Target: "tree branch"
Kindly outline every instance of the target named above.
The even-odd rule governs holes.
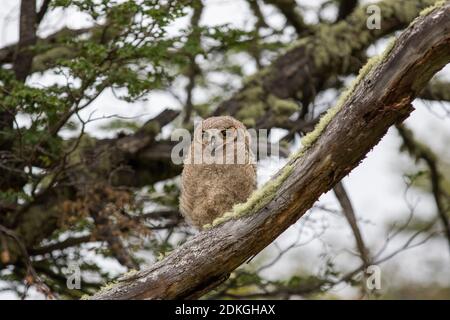
[[[64,250],[64,249],[80,245],[81,244],[89,242],[94,240],[91,235],[86,235],[88,236],[84,236],[69,238],[63,241],[46,245],[32,249],[29,250],[30,255],[42,255],[48,253],[50,253],[56,250]]]
[[[295,0],[265,0],[265,2],[272,5],[278,9],[286,19],[288,24],[295,28],[296,33],[300,36],[306,34],[310,32],[310,28],[304,21],[302,16],[298,10],[299,10],[298,6]]]
[[[354,210],[351,202],[343,185],[342,181],[334,186],[333,190],[340,204],[343,211],[345,217],[352,230],[355,240],[357,248],[364,266],[366,268],[370,265],[371,261],[368,251],[363,239],[362,234],[359,228]]]
[[[387,0],[376,3],[380,8],[383,24],[383,28],[370,30],[366,26],[367,19],[366,6],[361,6],[356,9],[345,20],[333,25],[321,25],[312,35],[303,38],[293,45],[291,49],[281,56],[270,66],[264,69],[249,79],[242,89],[230,99],[225,101],[218,106],[212,115],[220,115],[229,114],[243,121],[248,125],[255,126],[259,128],[269,128],[285,122],[293,113],[300,110],[302,114],[306,114],[309,106],[318,92],[322,91],[326,86],[327,81],[333,76],[356,72],[353,67],[359,64],[358,58],[365,49],[376,40],[404,27],[426,7],[434,4],[434,0],[407,1],[403,0]],[[290,102],[293,107],[280,116],[277,111],[277,100],[284,100]],[[262,116],[247,119],[246,108],[260,108]],[[299,104],[296,109],[292,102]],[[256,123],[247,122],[248,120]]]
[[[186,72],[186,75],[188,79],[188,82],[185,89],[186,93],[186,100],[184,110],[183,123],[186,124],[190,122],[194,106],[193,101],[193,93],[195,86],[196,82],[196,78],[201,72],[201,70],[197,64],[196,59],[197,55],[193,53],[188,53],[189,65]],[[196,42],[200,43],[201,39],[201,33],[199,30],[199,23],[203,12],[204,6],[201,0],[196,0],[198,1],[193,2],[193,13],[190,22],[190,26],[192,30],[190,34],[188,39],[188,43],[192,42]]]
[[[439,101],[443,101],[450,102],[450,82],[441,80],[432,80],[425,88],[421,94],[420,93],[420,98],[428,100]]]
[[[43,48],[42,51],[38,51],[35,56],[35,60],[33,64],[32,71],[41,71],[45,70],[44,62],[52,55],[54,59],[64,57],[68,55],[72,55],[75,53],[68,52],[60,47],[48,49],[49,45],[60,44],[62,39],[79,36],[83,34],[87,34],[89,32],[93,32],[101,27],[95,26],[90,28],[72,29],[65,27],[55,32],[44,38],[37,38],[36,44]],[[14,61],[14,55],[16,48],[17,44],[11,44],[0,49],[0,64],[11,63]],[[50,55],[49,52],[53,52]]]
[[[36,0],[21,0],[20,17],[19,40],[16,53],[14,60],[13,67],[16,77],[20,81],[24,81],[30,72],[34,54],[31,52],[29,47],[36,44],[37,38],[36,33],[37,23]]]
[[[159,142],[155,139],[161,128],[176,118],[180,112],[174,110],[166,109],[143,125],[141,129],[133,134],[112,139],[94,140],[93,145],[85,150],[80,150],[82,163],[66,171],[66,176],[63,182],[55,189],[51,189],[40,195],[30,202],[16,209],[14,213],[14,220],[9,227],[13,228],[16,233],[21,236],[26,247],[31,248],[35,247],[44,239],[51,235],[58,227],[58,221],[61,216],[65,201],[70,201],[85,194],[86,190],[91,186],[102,181],[107,181],[115,186],[119,185],[125,187],[136,187],[146,185],[178,175],[181,171],[181,167],[171,162],[171,150],[175,142],[163,140]],[[18,250],[10,251],[10,263],[14,263],[22,253]]]
[[[258,197],[250,199],[239,214],[241,218],[233,218],[199,234],[175,250],[166,258],[142,271],[124,278],[117,284],[96,294],[92,299],[158,299],[197,298],[227,279],[230,272],[258,253],[305,213],[323,193],[329,190],[363,160],[368,152],[379,142],[390,126],[403,120],[413,109],[411,103],[432,76],[450,61],[450,1],[419,18],[401,34],[392,48],[356,85],[334,115],[330,114],[328,123],[323,120],[309,138],[311,144],[304,143],[304,149],[292,158],[286,167],[281,170],[272,182],[265,186]]]
[[[449,247],[449,253],[450,251],[450,224],[448,214],[449,210],[445,205],[443,199],[445,196],[445,192],[442,187],[441,182],[442,178],[438,169],[436,157],[432,151],[426,146],[415,140],[412,131],[402,125],[397,125],[396,127],[403,141],[404,146],[410,155],[415,157],[418,160],[423,160],[426,164],[430,171],[431,190],[435,201],[438,213],[438,216],[442,223]]]
[[[339,21],[344,19],[357,7],[358,3],[358,0],[340,0],[339,3],[337,21]]]
[[[48,10],[51,0],[44,0],[38,12],[37,13],[37,23],[39,24],[41,22]]]

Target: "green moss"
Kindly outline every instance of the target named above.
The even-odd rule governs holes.
[[[310,39],[309,37],[303,37],[305,38],[301,38],[294,41],[289,45],[285,47],[283,54],[287,54],[285,53],[287,52],[294,49],[305,46],[309,43]]]
[[[241,119],[241,122],[247,127],[254,127],[256,126],[256,122],[255,119],[249,118],[245,118],[247,119]]]
[[[422,10],[419,15],[421,16],[425,16],[427,15],[436,9],[444,6],[446,2],[447,1],[442,0],[441,1],[437,1],[435,4],[428,7]]]
[[[346,21],[342,21],[332,26],[328,25],[323,25],[317,28],[315,36],[310,38],[308,42],[304,45],[308,53],[314,59],[314,63],[317,68],[328,68],[338,66],[341,70],[345,70],[350,66],[352,54],[355,50],[360,50],[371,41],[371,37],[370,30],[362,29],[356,33],[353,26],[365,23],[367,17],[363,11],[357,11],[354,15],[355,22],[350,25]]]
[[[271,73],[271,67],[269,66],[262,69],[258,72],[249,76],[244,78],[243,80],[243,84],[245,85],[249,85],[260,84],[262,81],[262,79]]]
[[[273,110],[276,116],[289,116],[300,109],[297,103],[290,99],[281,99],[273,95],[267,97],[262,87],[257,85],[245,89],[238,95],[238,99],[241,99],[242,106],[235,116],[244,123],[247,127],[251,127],[255,126],[255,119],[263,117],[269,108]]]
[[[268,103],[271,109],[278,115],[285,115],[289,116],[293,113],[299,110],[299,107],[297,103],[291,99],[281,99],[271,94],[268,97]]]
[[[76,164],[81,162],[83,158],[82,155],[84,151],[91,148],[95,146],[95,139],[86,134],[87,133],[83,134],[78,143],[78,145],[76,149],[70,154],[68,158],[70,163],[72,164]],[[70,141],[67,145],[67,149],[69,150],[73,148],[73,143],[74,145],[75,141]]]
[[[111,282],[110,282],[103,286],[103,288],[102,286],[98,292],[100,294],[104,293],[110,290],[116,286],[118,282],[116,280]]]
[[[266,106],[264,102],[264,90],[260,85],[256,84],[249,86],[240,92],[237,97],[240,101],[241,99],[242,106],[238,112],[237,111],[236,117],[240,120],[247,126],[251,127],[255,125],[255,119],[256,119],[264,115],[265,113]]]
[[[374,37],[379,31],[360,27],[366,25],[367,17],[366,6],[361,6],[354,11],[349,18],[351,20],[345,20],[333,25],[324,24],[314,28],[314,35],[300,39],[292,43],[287,51],[292,51],[301,48],[305,48],[307,52],[312,57],[317,68],[330,68],[338,66],[343,70],[346,70],[352,62],[351,59],[353,51],[363,49],[372,42]],[[421,9],[431,5],[434,7],[423,10],[426,14],[435,7],[443,4],[446,1],[439,1],[436,5],[434,0],[401,1],[395,0],[385,0],[377,3],[380,9],[382,16],[382,23],[388,19],[396,18],[401,23],[409,23],[418,15]]]
[[[137,274],[138,274],[138,270],[134,269],[132,269],[130,270],[121,276],[118,280],[121,281],[128,280],[126,279],[131,278]]]
[[[396,38],[395,37],[391,37],[388,42],[388,43],[379,60],[381,61],[389,54],[390,54],[394,47],[396,42]]]
[[[108,283],[100,288],[99,291],[95,294],[101,294],[106,292],[110,290],[115,287],[118,283],[117,281],[113,281],[109,283]],[[87,294],[85,294],[79,299],[84,300],[89,300],[91,297],[91,295]]]

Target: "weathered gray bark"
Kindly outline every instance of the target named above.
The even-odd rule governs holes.
[[[274,96],[280,99],[291,99],[301,103],[302,108],[301,113],[306,113],[316,94],[326,88],[328,81],[337,75],[344,75],[357,72],[363,59],[365,49],[379,39],[407,26],[423,9],[433,4],[435,0],[421,0],[417,1],[403,0],[386,0],[377,2],[380,9],[382,24],[381,29],[368,29],[366,23],[368,17],[365,5],[354,10],[347,18],[333,25],[322,25],[313,32],[310,36],[303,38],[278,59],[271,65],[252,77],[250,81],[236,94],[232,98],[225,101],[215,110],[214,115],[229,114],[245,121],[240,111],[253,106],[262,100],[265,105],[265,112],[255,120],[255,126],[259,128],[268,128],[282,125],[287,121],[287,117],[279,117],[269,101],[268,96]],[[254,92],[258,92],[256,98]]]
[[[379,142],[390,126],[401,121],[408,116],[412,109],[411,103],[424,87],[433,75],[450,61],[450,1],[445,5],[420,18],[401,34],[389,54],[362,79],[338,112],[317,139],[302,155],[290,161],[293,171],[277,188],[269,202],[256,212],[237,219],[230,220],[211,229],[200,233],[161,261],[136,274],[125,277],[117,284],[96,294],[92,299],[159,299],[196,298],[213,288],[226,279],[231,272],[251,257],[258,253],[305,213],[322,194],[331,188],[363,160],[366,154]]]

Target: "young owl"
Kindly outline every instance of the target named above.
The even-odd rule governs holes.
[[[239,121],[229,116],[222,116],[218,117],[212,117],[204,120],[196,127],[189,151],[184,161],[184,166],[181,179],[180,211],[188,222],[199,229],[206,224],[211,223],[214,219],[231,210],[234,204],[245,202],[256,186],[256,167],[250,144],[250,135],[244,125]]]

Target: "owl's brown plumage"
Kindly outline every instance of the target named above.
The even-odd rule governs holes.
[[[199,228],[209,223],[226,212],[232,209],[234,204],[245,202],[256,186],[256,169],[250,146],[250,136],[244,125],[239,121],[229,116],[207,118],[195,129],[192,143],[185,161],[181,179],[180,211],[189,223]]]

